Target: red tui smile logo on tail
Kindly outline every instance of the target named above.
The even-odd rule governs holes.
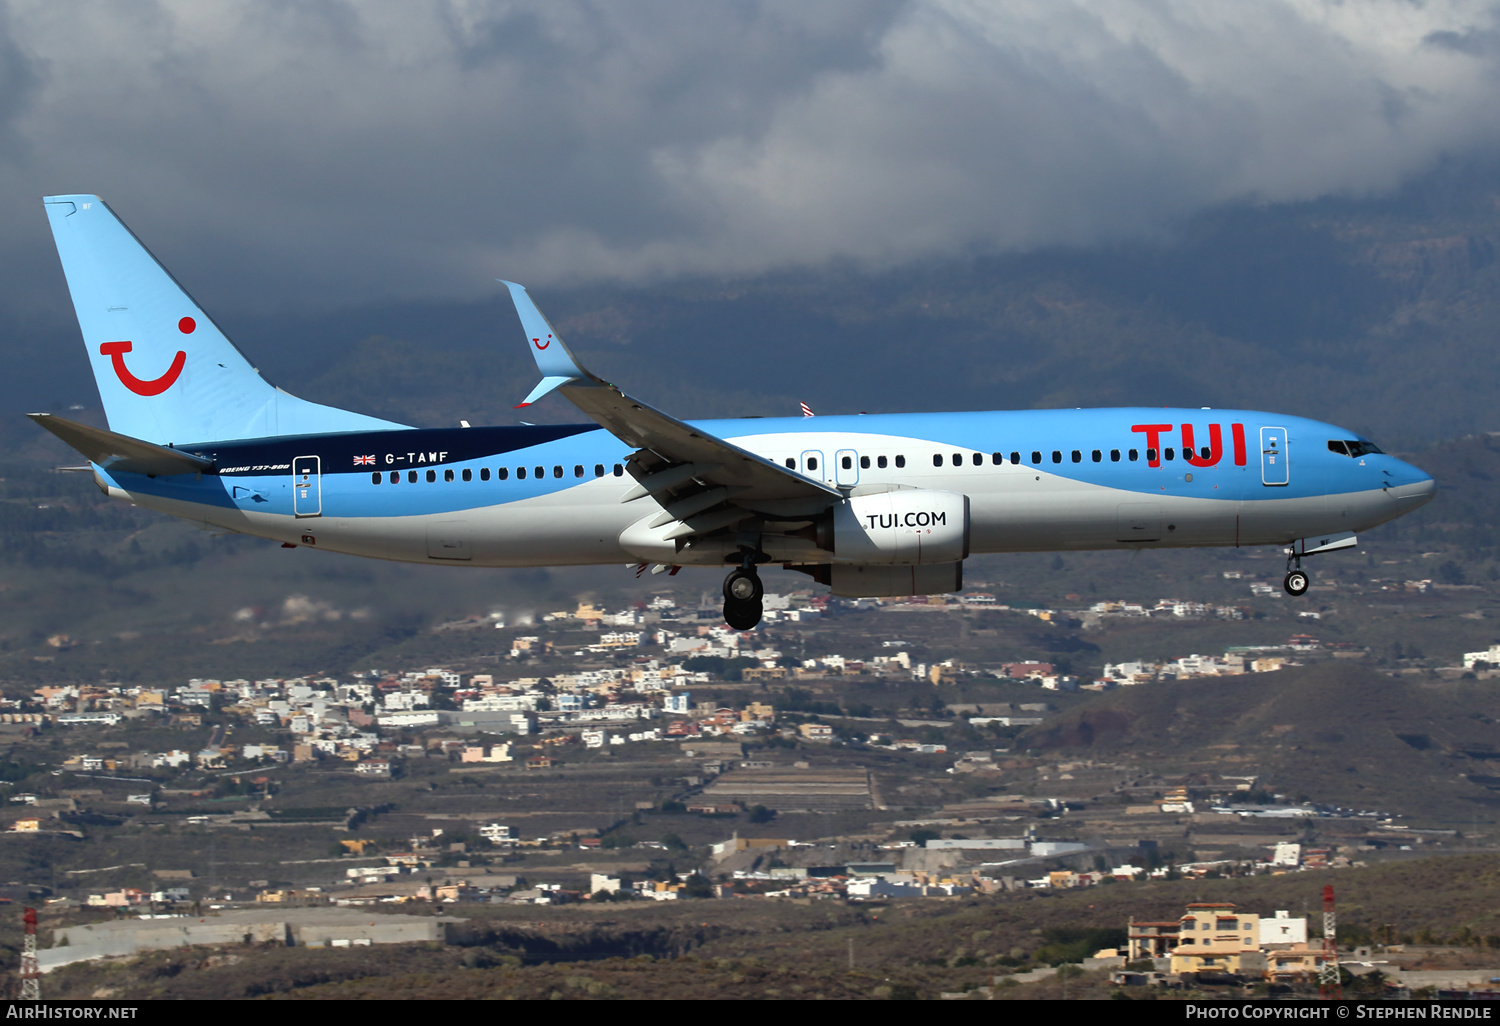
[[[100,344],[100,354],[111,358],[113,368],[120,381],[133,393],[148,397],[159,395],[168,389],[176,382],[185,365],[187,354],[179,349],[167,371],[157,378],[149,380],[138,379],[125,365],[124,354],[132,351],[133,345],[132,341],[114,341]],[[192,317],[184,317],[179,321],[178,328],[183,334],[189,334],[197,327]]]

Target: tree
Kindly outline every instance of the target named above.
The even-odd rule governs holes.
[[[776,812],[763,805],[756,805],[750,810],[748,819],[751,824],[762,824],[771,822],[776,816]]]
[[[684,881],[682,896],[688,898],[708,898],[713,897],[713,887],[710,881],[700,873],[695,872]]]

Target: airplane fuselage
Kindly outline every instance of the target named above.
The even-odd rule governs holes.
[[[1365,531],[1430,499],[1434,486],[1427,474],[1329,424],[1251,411],[1128,408],[695,421],[692,426],[852,496],[910,488],[968,496],[970,553],[1285,544],[1316,535]],[[733,548],[673,544],[643,525],[662,509],[649,499],[621,502],[636,482],[624,469],[633,449],[594,424],[571,425],[372,431],[184,444],[175,447],[214,460],[213,473],[154,477],[96,470],[101,486],[114,497],[218,528],[350,554],[400,561],[495,567],[601,564],[646,561],[717,566],[733,558]],[[770,560],[801,565],[841,561],[810,532],[792,532],[765,543]]]

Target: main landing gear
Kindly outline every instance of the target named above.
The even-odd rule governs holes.
[[[763,614],[763,586],[755,567],[752,557],[747,556],[743,565],[727,574],[723,585],[725,622],[732,628],[739,631],[749,631],[759,624]]]

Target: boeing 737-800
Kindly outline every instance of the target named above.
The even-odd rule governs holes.
[[[844,597],[931,594],[961,590],[963,561],[972,554],[1055,550],[1274,545],[1287,547],[1286,592],[1300,596],[1309,585],[1302,558],[1355,546],[1356,534],[1415,509],[1434,495],[1434,480],[1353,432],[1305,418],[1238,410],[1125,408],[679,421],[586,371],[519,285],[506,283],[542,379],[520,406],[557,391],[590,419],[571,425],[420,429],[310,402],[271,386],[104,203],[92,195],[69,195],[44,201],[109,426],[108,431],[40,413],[33,419],[87,457],[98,486],[111,497],[216,528],[360,556],[456,566],[513,567],[618,563],[726,568],[724,618],[734,629],[752,629],[762,617],[760,566],[772,563],[802,571]]]

